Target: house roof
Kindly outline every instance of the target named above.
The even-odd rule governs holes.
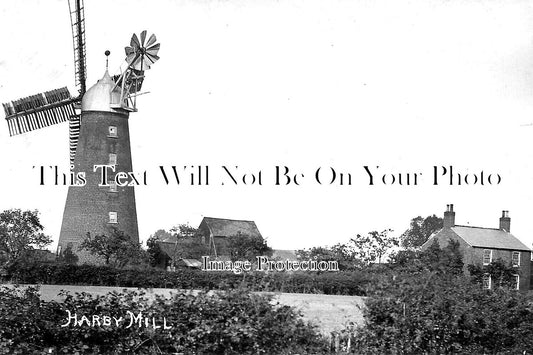
[[[236,220],[207,217],[204,217],[201,224],[205,224],[210,231],[211,235],[221,237],[228,237],[240,233],[245,235],[254,236],[262,236],[258,229],[254,221]]]
[[[184,263],[187,267],[196,268],[201,268],[202,264],[199,260],[193,259],[185,259],[183,258],[179,260]]]
[[[164,252],[169,258],[173,259],[176,249],[176,243],[174,242],[168,241],[164,241],[158,240],[157,243],[159,246],[162,252]]]
[[[532,251],[529,248],[518,239],[510,233],[499,229],[477,227],[463,226],[456,225],[450,228],[454,232],[470,245],[474,247],[478,247],[498,249],[506,249]]]

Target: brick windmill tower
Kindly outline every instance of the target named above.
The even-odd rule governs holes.
[[[141,32],[140,36],[133,34],[129,46],[125,48],[126,56],[126,67],[121,74],[112,77],[106,68],[105,73],[99,81],[86,91],[85,82],[86,75],[85,44],[85,24],[83,6],[83,0],[69,0],[75,57],[75,75],[79,96],[73,98],[66,87],[35,95],[3,104],[11,136],[69,120],[70,155],[72,174],[84,172],[86,182],[81,186],[69,186],[58,244],[58,254],[70,245],[82,262],[95,260],[87,253],[79,250],[79,245],[88,233],[92,235],[109,234],[113,228],[123,231],[134,241],[139,241],[134,186],[117,186],[114,175],[118,172],[133,172],[129,130],[129,113],[137,111],[136,98],[140,93],[146,70],[159,59],[157,55],[160,46],[154,34],[148,37],[146,31]],[[108,182],[101,182],[102,169],[106,170]],[[94,171],[94,165],[108,166]],[[106,50],[106,57],[111,53]]]

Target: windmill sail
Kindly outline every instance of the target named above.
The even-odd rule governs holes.
[[[83,0],[68,0],[69,6],[73,40],[75,75],[75,83],[79,91],[80,99],[86,91],[86,77],[87,73],[86,68],[86,56],[85,33],[84,5]]]
[[[75,83],[79,93],[74,99],[66,87],[45,92],[9,102],[3,104],[10,136],[16,135],[39,129],[69,120],[70,159],[72,164],[75,155],[80,129],[80,114],[76,111],[86,90],[86,77],[87,73],[86,66],[84,0],[68,0],[73,40],[75,76]]]
[[[67,87],[53,90],[12,101],[3,104],[10,135],[12,136],[39,129],[63,122],[67,120],[73,115],[75,115],[74,106],[75,99],[70,95]]]
[[[80,115],[74,115],[70,117],[69,122],[69,142],[70,160],[71,166],[74,162],[74,160],[78,143],[79,136],[80,130]]]
[[[73,40],[75,76],[75,83],[79,93],[78,99],[81,103],[82,96],[86,93],[86,77],[87,75],[86,60],[85,27],[84,6],[83,0],[68,0],[69,7]],[[80,127],[80,114],[70,116],[69,121],[69,151],[71,165],[73,164],[78,142]]]

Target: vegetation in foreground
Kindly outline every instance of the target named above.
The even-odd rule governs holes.
[[[349,327],[335,335],[333,345],[337,353],[374,354],[527,354],[533,352],[533,296],[513,290],[513,268],[499,259],[488,265],[468,265],[469,276],[465,276],[465,267],[457,244],[452,241],[442,250],[436,243],[423,252],[412,249],[424,242],[441,221],[433,216],[413,219],[409,230],[402,235],[399,242],[388,235],[389,231],[371,232],[365,237],[359,236],[346,244],[300,251],[300,256],[319,260],[338,259],[342,273],[284,273],[258,274],[206,273],[183,269],[178,273],[128,266],[113,256],[124,254],[113,252],[104,266],[75,265],[75,257],[67,253],[59,262],[49,263],[31,262],[32,245],[40,246],[49,243],[49,238],[43,235],[35,212],[5,211],[0,216],[0,259],[4,266],[3,277],[29,283],[84,284],[120,286],[220,289],[221,293],[192,295],[180,292],[170,300],[160,298],[153,302],[147,301],[140,292],[111,293],[105,296],[93,297],[86,294],[67,296],[66,303],[42,302],[34,290],[0,289],[0,353],[145,353],[222,354],[320,354],[329,352],[328,343],[313,326],[304,322],[292,308],[271,304],[268,298],[249,294],[249,290],[366,295],[365,324],[360,328]],[[142,312],[148,321],[144,327],[104,327],[85,324],[81,327],[60,327],[66,320],[67,308],[81,315],[106,314],[119,317],[129,311]],[[174,324],[172,329],[149,328],[151,317],[164,317]],[[385,251],[399,244],[406,249],[393,254],[388,264],[381,264]],[[483,277],[488,273],[494,281],[494,290],[482,289]],[[95,245],[111,246],[103,237],[92,239]]]
[[[533,297],[504,287],[494,290],[484,290],[466,277],[440,274],[433,272],[425,271],[415,275],[400,275],[395,278],[390,277],[377,286],[376,295],[368,299],[364,313],[365,324],[352,339],[353,345],[352,352],[358,354],[530,354],[533,350]]]
[[[350,339],[350,352],[357,354],[531,354],[533,350],[533,294],[520,292],[513,288],[512,268],[499,261],[494,262],[481,271],[471,266],[472,276],[464,276],[462,259],[458,244],[450,242],[446,248],[440,249],[436,243],[425,252],[407,252],[397,256],[390,268],[374,279],[374,284],[364,310],[365,325],[354,332],[344,332],[345,342]],[[498,283],[492,290],[483,290],[480,273],[489,272]]]
[[[314,326],[303,321],[300,315],[290,307],[271,303],[269,297],[247,293],[240,290],[217,293],[200,293],[194,295],[179,291],[170,299],[159,297],[151,303],[140,291],[113,292],[103,296],[92,296],[86,293],[71,295],[67,294],[64,303],[41,301],[36,289],[7,288],[3,286],[0,291],[0,354],[39,354],[43,353],[88,354],[176,354],[315,354],[326,352],[325,342]],[[142,318],[140,322],[135,319],[132,326],[128,327],[132,317],[128,310],[137,317],[141,312]],[[122,317],[123,321],[116,325],[114,318]],[[106,325],[104,316],[110,317]],[[96,323],[93,315],[99,317]],[[76,314],[77,324],[73,318]]]

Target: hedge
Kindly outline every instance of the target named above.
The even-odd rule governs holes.
[[[533,295],[506,288],[495,287],[490,290],[486,290],[466,276],[423,272],[417,274],[397,273],[392,277],[385,277],[378,283],[372,297],[367,298],[363,311],[366,324],[355,332],[351,343],[353,353],[358,355],[399,354],[530,354],[533,349]]]
[[[316,354],[326,352],[326,342],[314,325],[304,322],[300,314],[290,307],[272,303],[269,297],[236,290],[216,293],[199,292],[194,295],[186,292],[178,292],[169,299],[158,296],[155,301],[149,301],[141,291],[112,292],[102,296],[93,296],[84,292],[75,296],[67,294],[64,303],[41,301],[36,288],[0,288],[0,354],[172,354]],[[104,317],[124,318],[121,324],[113,320],[105,324]],[[134,321],[128,312],[142,316],[141,322]],[[69,313],[77,318],[68,320]],[[87,322],[82,321],[82,316],[87,317]],[[99,316],[97,323],[92,316]],[[144,319],[151,320],[145,324]]]
[[[59,263],[48,264],[40,263],[14,265],[8,269],[8,277],[12,282],[30,284],[84,285],[126,287],[156,288],[193,289],[232,289],[244,287],[252,291],[285,292],[292,293],[315,293],[341,295],[366,295],[372,276],[364,271],[329,272],[325,273],[305,272],[251,272],[238,275],[231,272],[214,272],[191,269],[184,269],[172,272],[155,269],[117,269],[106,266],[84,265],[75,265]]]

